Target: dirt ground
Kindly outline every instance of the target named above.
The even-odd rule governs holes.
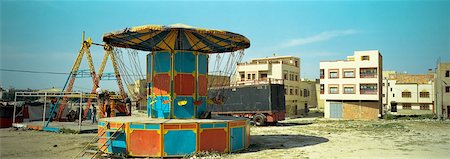
[[[346,121],[300,118],[302,119],[292,119],[284,121],[277,126],[251,127],[251,144],[249,149],[243,152],[221,155],[222,158],[255,158],[255,159],[266,158],[369,158],[449,158],[450,152],[450,121],[416,120],[389,120],[367,121]],[[12,129],[0,129],[0,158],[71,158],[77,154],[82,148],[96,134],[60,134],[47,132],[14,130]]]

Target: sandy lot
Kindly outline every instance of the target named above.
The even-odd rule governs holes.
[[[252,127],[251,130],[252,135],[250,148],[246,151],[234,154],[223,154],[221,158],[319,158],[437,158],[449,158],[450,152],[450,121],[414,120],[389,120],[367,121],[334,121],[318,119],[292,119],[282,122],[279,126]],[[34,131],[26,131],[7,129],[0,129],[0,158],[71,158],[77,154],[82,148],[96,134],[62,134]]]

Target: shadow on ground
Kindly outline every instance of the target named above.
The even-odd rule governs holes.
[[[279,135],[253,135],[249,138],[251,139],[250,145],[247,152],[255,152],[270,149],[286,149],[302,147],[310,146],[319,144],[324,143],[330,141],[326,138],[314,136],[300,135],[289,135],[281,134]]]

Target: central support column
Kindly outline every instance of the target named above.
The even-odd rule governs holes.
[[[197,118],[206,110],[208,59],[208,55],[206,54],[190,51],[156,51],[147,55],[147,81],[148,85],[147,90],[148,105],[147,103],[148,116],[154,118],[178,119]]]

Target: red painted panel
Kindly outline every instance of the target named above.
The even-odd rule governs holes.
[[[195,79],[193,75],[191,74],[178,74],[175,76],[174,83],[175,87],[174,90],[177,96],[178,95],[193,95],[195,90]]]
[[[199,136],[200,147],[200,151],[212,151],[225,152],[228,146],[227,143],[227,132],[223,129],[203,129]]]
[[[164,125],[164,129],[180,129],[180,125],[176,124],[177,125]]]
[[[245,126],[246,125],[246,121],[233,121],[235,122],[230,122],[229,126],[230,124],[230,127]]]
[[[169,94],[170,90],[170,76],[167,74],[156,74],[153,80],[153,90],[155,95],[165,95]]]
[[[129,151],[132,156],[155,157],[161,156],[161,138],[160,134],[157,133],[157,131],[147,130],[133,130],[130,134],[130,139],[129,137],[130,142],[128,146]]]
[[[106,135],[106,133],[103,133],[105,129],[103,127],[99,126],[98,129],[98,137],[105,137]],[[98,143],[98,148],[99,148],[103,145],[105,144],[106,140],[106,138],[99,138]],[[101,149],[101,151],[105,152],[107,150],[107,146],[103,146]]]
[[[197,127],[197,125],[195,124],[183,124],[182,126],[181,124],[181,129],[196,129]]]
[[[201,96],[207,96],[207,77],[204,75],[199,75],[198,78],[198,94]]]

